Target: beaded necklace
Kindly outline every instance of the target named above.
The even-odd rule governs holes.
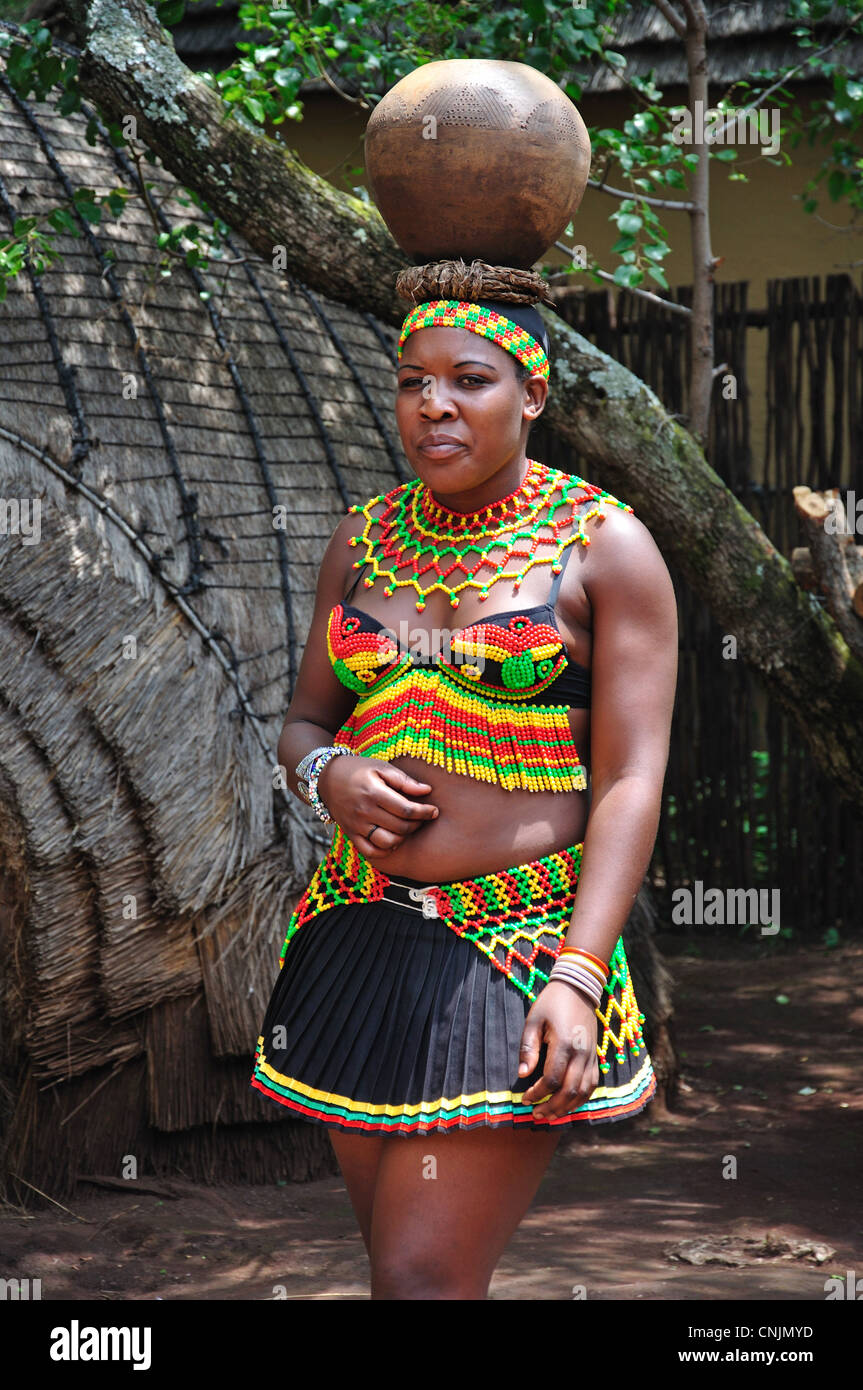
[[[554,574],[561,572],[560,557],[566,546],[580,539],[584,545],[591,543],[583,524],[601,509],[596,505],[573,526],[578,508],[589,499],[612,503],[626,510],[633,510],[597,486],[530,459],[524,481],[507,496],[474,512],[457,513],[437,501],[427,486],[417,479],[351,507],[350,512],[363,515],[367,521],[360,535],[348,539],[349,546],[365,543],[366,556],[352,565],[356,570],[370,564],[374,573],[363,582],[371,588],[379,575],[387,581],[383,596],[390,598],[398,587],[412,586],[418,595],[416,611],[425,609],[427,595],[438,588],[448,594],[452,608],[459,607],[459,592],[468,586],[479,589],[479,601],[485,601],[492,586],[500,580],[512,580],[518,590],[526,573],[536,564],[550,563]],[[555,546],[555,554],[537,555],[539,545]],[[370,515],[372,508],[383,501],[386,505],[380,518]],[[521,569],[506,568],[515,559],[527,561]],[[420,576],[433,575],[432,582],[424,588],[419,583]],[[484,566],[493,571],[489,577],[477,577]],[[491,550],[504,552],[497,561],[489,556]],[[380,531],[373,541],[368,534],[374,526]],[[448,582],[459,571],[463,577],[457,583]],[[410,570],[406,578],[398,579],[398,570]],[[559,532],[572,531],[561,540]],[[545,528],[552,536],[539,534]]]

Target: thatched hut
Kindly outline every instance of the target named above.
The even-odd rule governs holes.
[[[4,236],[16,218],[70,206],[75,190],[125,187],[136,194],[122,218],[94,228],[80,213],[81,238],[58,237],[62,259],[41,275],[21,273],[0,308],[0,620],[3,656],[0,665],[0,1107],[4,1129],[2,1164],[9,1195],[26,1202],[36,1187],[62,1199],[82,1175],[180,1172],[199,1181],[309,1179],[334,1168],[324,1131],[284,1117],[249,1085],[254,1045],[290,909],[327,843],[321,825],[278,782],[275,751],[310,618],[320,554],[345,507],[410,476],[391,411],[395,332],[372,319],[291,283],[232,236],[225,242],[230,264],[211,262],[210,278],[176,260],[169,279],[160,273],[156,231],[207,219],[162,170],[143,164],[147,195],[136,170],[100,129],[89,144],[86,118],[18,102],[0,73],[0,223]],[[631,950],[639,997],[656,1022],[668,1012],[666,976],[658,966],[646,922]]]

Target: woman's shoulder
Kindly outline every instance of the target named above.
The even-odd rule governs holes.
[[[363,567],[374,544],[376,534],[373,530],[373,523],[381,520],[400,499],[408,488],[416,485],[416,480],[394,486],[387,491],[376,494],[361,503],[353,504],[339,520],[331,534],[322,562],[327,568],[332,561],[341,569],[345,567],[348,573],[353,569]]]
[[[374,495],[364,501],[353,504],[339,524],[339,528],[346,534],[361,534],[371,521],[380,519],[390,510],[402,502],[409,491],[418,487],[418,479],[413,479],[396,484],[392,488]]]
[[[566,473],[561,470],[555,470],[557,485],[566,499],[573,502],[575,514],[583,517],[591,512],[602,513],[613,508],[629,514],[634,514],[634,509],[630,503],[617,496],[594,481],[584,478],[579,475]]]
[[[631,504],[595,482],[574,474],[568,474],[556,469],[561,499],[572,505],[572,521],[571,532],[586,549],[603,532],[610,542],[613,537],[625,536],[642,527]]]

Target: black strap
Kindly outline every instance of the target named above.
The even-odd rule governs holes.
[[[356,578],[348,591],[344,596],[342,602],[346,602],[349,601],[357,586],[364,570],[370,562],[366,561],[362,566],[358,572]]]
[[[549,602],[552,607],[555,607],[564,573],[572,553],[576,548],[578,541],[573,540],[564,551],[560,560],[561,568],[559,573],[555,575],[553,581],[549,594]]]

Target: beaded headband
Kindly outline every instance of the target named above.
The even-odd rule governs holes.
[[[513,355],[534,374],[538,374],[547,379],[549,375],[549,363],[544,348],[531,334],[512,319],[474,303],[456,300],[432,300],[415,306],[404,319],[398,346],[398,358],[401,359],[404,344],[411,333],[428,326],[455,326],[464,328],[487,338]]]

